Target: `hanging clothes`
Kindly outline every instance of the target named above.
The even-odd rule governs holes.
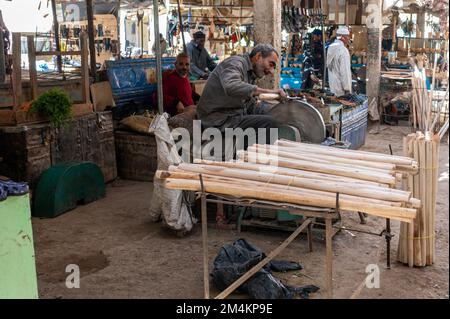
[[[349,51],[341,40],[336,40],[328,47],[327,57],[327,61],[326,65],[328,69],[329,79],[329,83],[332,94],[333,93],[337,96],[341,96],[345,94],[345,91],[352,92],[352,85],[351,64]]]

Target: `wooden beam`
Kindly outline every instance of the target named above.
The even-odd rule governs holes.
[[[366,9],[367,18],[366,16],[367,36],[368,34],[367,43],[368,46],[367,51],[367,92],[369,107],[369,115],[372,121],[381,121],[381,110],[379,108],[379,97],[381,70],[381,55],[382,25],[382,18],[381,14],[382,8],[382,0],[369,0]]]
[[[88,43],[87,34],[84,32],[80,34],[81,54],[81,65],[82,87],[82,95],[84,103],[90,103],[90,83],[89,70],[89,66],[88,59],[89,61]],[[94,112],[96,111],[95,108],[95,104],[94,107]]]
[[[87,13],[88,29],[89,46],[90,60],[90,71],[91,75],[95,80],[96,76],[96,56],[95,45],[94,24],[93,2],[92,0],[86,0]]]
[[[29,35],[28,37],[27,35],[28,56],[29,64],[29,71],[31,90],[31,99],[34,100],[36,99],[38,94],[37,90],[38,86],[37,81],[36,60],[35,49],[34,37],[33,35]]]
[[[12,35],[13,43],[13,47],[12,51],[13,55],[13,59],[12,82],[12,86],[14,94],[14,106],[13,110],[18,110],[21,105],[22,101],[22,76],[21,71],[22,73],[21,62],[21,33],[13,33]]]
[[[335,24],[339,24],[339,0],[335,0]]]
[[[255,26],[254,31],[254,35],[256,44],[264,43],[271,44],[276,49],[279,54],[281,54],[281,11],[282,13],[281,1],[277,0],[254,0],[254,22]],[[280,82],[280,74],[277,70],[274,77],[267,77],[259,81],[258,80],[258,85],[264,88],[271,89],[279,88]],[[279,64],[276,69],[279,70]]]
[[[56,0],[52,0],[51,2],[52,6],[53,19],[53,23],[55,38],[55,47],[56,51],[60,52],[61,50],[59,34],[59,24],[57,19],[56,4]],[[57,56],[57,68],[58,72],[62,73],[62,61],[61,56]]]
[[[67,51],[63,52],[55,51],[37,51],[39,52],[35,52],[35,56],[70,56],[81,55],[81,51]]]
[[[5,51],[1,48],[4,48],[3,32],[4,31],[0,30],[0,83],[4,83],[6,79],[6,71],[5,64],[7,56],[5,56]],[[1,17],[1,10],[0,12],[0,19]]]

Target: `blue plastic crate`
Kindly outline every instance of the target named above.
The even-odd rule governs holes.
[[[152,68],[156,68],[156,59],[152,58],[147,59],[129,59],[114,61],[106,61],[108,78],[111,85],[113,96],[117,107],[119,108],[132,102],[138,105],[150,106],[153,104],[152,99],[152,95],[157,89],[156,85],[148,84],[146,76],[146,69]],[[162,67],[163,71],[174,68],[175,58],[162,58]]]
[[[343,141],[350,142],[351,144],[350,149],[358,149],[364,145],[366,137],[368,121],[368,99],[360,106],[352,109],[348,111],[344,111],[342,116],[341,139]]]

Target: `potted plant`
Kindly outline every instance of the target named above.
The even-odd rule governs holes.
[[[39,96],[31,105],[29,112],[37,112],[41,115],[49,118],[50,120],[56,127],[67,126],[68,122],[72,116],[72,102],[70,98],[67,93],[62,90],[58,88],[54,88]]]

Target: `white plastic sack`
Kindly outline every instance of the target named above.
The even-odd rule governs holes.
[[[166,226],[171,229],[182,232],[189,232],[193,227],[195,221],[188,208],[185,201],[183,201],[183,191],[166,189],[163,184],[163,181],[159,179],[155,175],[154,182],[154,186],[152,202],[150,210],[150,216],[155,223],[161,219]],[[178,165],[183,161],[177,152],[174,139],[171,134],[167,121],[168,116],[165,112],[163,115],[158,115],[154,120],[150,126],[150,131],[155,135],[157,144],[157,150],[158,170],[168,170],[170,165]]]

